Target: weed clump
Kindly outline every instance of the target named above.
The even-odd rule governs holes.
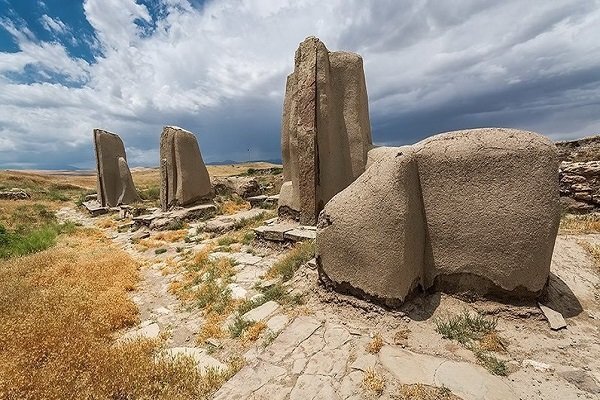
[[[307,262],[315,256],[315,243],[313,239],[308,241],[305,241],[297,245],[280,260],[275,263],[268,271],[267,276],[272,277],[280,276],[283,281],[287,281],[290,280],[301,265]]]
[[[371,391],[378,395],[382,394],[385,388],[385,381],[384,377],[379,374],[373,369],[369,367],[364,373],[363,378],[361,383],[363,388],[369,391]]]
[[[445,338],[457,341],[473,352],[479,362],[493,374],[505,376],[507,373],[507,367],[504,361],[498,359],[489,352],[500,352],[504,351],[506,346],[502,340],[497,334],[496,329],[497,323],[497,319],[486,319],[483,315],[470,313],[467,309],[459,314],[445,319],[435,319],[436,331]]]

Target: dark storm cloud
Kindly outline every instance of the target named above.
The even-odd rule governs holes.
[[[26,27],[39,25],[39,21],[11,21],[9,13],[1,18],[4,36],[9,35],[13,47],[0,47],[0,86],[0,166],[92,166],[91,131],[95,126],[115,131],[124,138],[131,165],[158,165],[158,139],[163,125],[177,125],[196,133],[206,161],[268,159],[280,159],[279,136],[285,76],[291,72],[296,44],[309,35],[319,36],[331,50],[357,51],[364,57],[374,141],[379,144],[407,144],[437,132],[483,126],[506,126],[534,130],[558,139],[600,133],[600,6],[598,1],[403,1],[382,0],[375,2],[353,1],[307,2],[220,0],[190,3],[185,0],[137,3],[132,0],[86,0],[83,5],[85,23],[76,23],[60,16],[67,29],[77,26],[89,26],[88,36],[98,38],[90,47],[104,49],[92,63],[72,56],[59,35],[48,41],[32,38]],[[47,22],[59,16],[49,7],[37,11]]]

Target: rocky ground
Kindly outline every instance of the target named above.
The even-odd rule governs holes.
[[[288,247],[255,240],[230,245],[217,245],[228,233],[206,235],[193,223],[186,227],[187,233],[165,239],[165,233],[151,232],[145,247],[131,237],[137,233],[117,228],[121,221],[92,218],[68,206],[58,213],[61,218],[101,227],[107,236],[141,262],[142,281],[131,297],[140,308],[141,324],[124,334],[125,338],[138,335],[153,337],[164,335],[173,354],[186,354],[195,358],[203,370],[224,368],[231,358],[244,357],[244,366],[215,395],[215,399],[307,399],[418,398],[507,399],[600,399],[600,270],[584,245],[600,243],[600,235],[559,235],[555,246],[549,290],[545,303],[566,317],[567,329],[553,331],[536,304],[509,305],[488,301],[471,301],[437,293],[418,296],[394,312],[348,297],[328,292],[317,283],[317,274],[311,263],[304,263],[291,279],[283,284],[288,301],[267,301],[241,316],[259,328],[249,340],[245,334],[236,339],[227,333],[235,320],[234,310],[225,308],[217,323],[221,325],[214,337],[206,337],[206,324],[216,322],[207,320],[205,310],[176,291],[177,283],[185,280],[186,266],[199,252],[207,252],[210,259],[230,258],[235,270],[226,289],[237,302],[259,299],[265,288],[278,283],[266,275],[273,264],[289,253]],[[507,376],[494,375],[481,365],[473,351],[455,341],[443,338],[436,330],[436,321],[465,310],[477,312],[497,321],[497,333],[504,346],[493,354],[506,366]],[[244,220],[270,211],[254,209],[235,213],[227,218]],[[443,388],[428,397],[424,394],[429,386]],[[218,225],[220,216],[205,223]]]

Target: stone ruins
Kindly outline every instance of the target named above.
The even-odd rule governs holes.
[[[188,206],[211,200],[214,196],[208,172],[202,158],[196,137],[190,132],[178,127],[166,126],[163,130],[160,142],[160,164],[161,180],[160,193],[161,207],[163,211],[179,206]]]
[[[280,215],[292,216],[303,224],[314,225],[321,209],[334,195],[346,187],[364,172],[368,152],[372,146],[367,94],[362,59],[358,54],[344,52],[329,52],[323,43],[315,37],[309,37],[302,42],[296,52],[294,72],[287,77],[282,123],[282,156],[284,168],[284,183],[281,189],[278,208]]]
[[[534,297],[540,294],[548,279],[552,254],[560,217],[558,182],[558,159],[556,147],[545,137],[531,132],[498,128],[486,128],[453,132],[437,135],[411,146],[375,149],[370,156],[372,164],[357,180],[330,200],[320,215],[317,230],[317,260],[321,280],[337,290],[392,306],[398,305],[417,288],[476,293],[500,297]]]
[[[115,207],[119,205],[132,203],[139,200],[126,159],[125,149],[122,141],[119,136],[113,133],[99,129],[93,129],[97,169],[97,195],[98,201],[102,207]]]

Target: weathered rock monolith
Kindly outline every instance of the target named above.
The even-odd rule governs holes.
[[[314,225],[321,209],[333,196],[351,183],[364,171],[368,152],[372,146],[367,94],[362,59],[358,54],[343,52],[330,52],[318,38],[310,37],[302,42],[296,52],[294,71],[287,79],[282,122],[282,154],[284,169],[284,184],[280,193],[279,214],[288,214],[300,220],[303,224]]]
[[[535,133],[511,129],[485,128],[439,134],[416,144],[396,149],[386,148],[370,154],[372,164],[363,175],[332,199],[325,207],[319,219],[317,235],[317,253],[320,275],[325,282],[339,290],[382,301],[389,305],[402,300],[417,286],[453,292],[469,292],[496,297],[525,298],[539,295],[547,282],[552,254],[560,217],[557,149],[549,140]]]
[[[195,136],[190,132],[178,127],[166,126],[163,130],[160,143],[160,157],[161,185],[160,189],[161,209],[166,210],[178,206],[187,206],[207,201],[214,197],[207,169],[203,161],[198,143]]]
[[[94,129],[94,141],[96,157],[97,175],[97,189],[98,201],[102,207],[114,207],[123,204],[129,204],[139,200],[127,162],[124,145],[119,136],[113,133],[99,129]]]

